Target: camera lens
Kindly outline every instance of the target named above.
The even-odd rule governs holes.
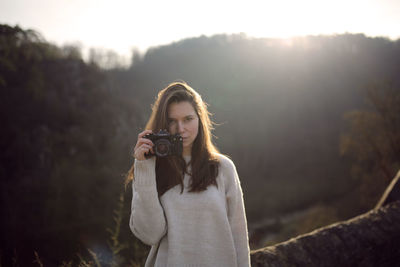
[[[158,140],[155,144],[155,151],[157,156],[162,157],[167,156],[169,153],[170,146],[170,142],[169,141],[165,139],[160,139],[162,140]]]

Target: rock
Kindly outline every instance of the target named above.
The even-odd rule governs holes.
[[[253,267],[264,266],[271,267],[312,266],[325,267],[350,266],[400,266],[400,211],[399,184],[400,170],[397,175],[383,195],[376,208],[364,214],[343,222],[336,223],[316,230],[307,234],[298,236],[287,241],[276,245],[263,248],[251,252],[251,261]]]

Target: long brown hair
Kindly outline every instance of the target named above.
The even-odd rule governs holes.
[[[217,153],[220,153],[213,143],[211,131],[213,128],[213,124],[210,118],[210,113],[208,112],[207,105],[196,91],[184,82],[173,82],[159,92],[155,102],[152,108],[152,113],[149,120],[146,125],[146,129],[150,129],[155,133],[162,129],[168,129],[168,108],[171,103],[177,103],[185,101],[189,102],[193,107],[199,118],[199,124],[198,133],[193,143],[191,153],[191,176],[192,178],[189,192],[200,192],[206,190],[209,185],[214,185],[218,187],[216,180],[218,174],[219,160]],[[183,178],[188,166],[182,156],[173,156],[164,158],[158,157],[156,160],[156,177],[158,194],[161,196],[167,191],[178,184],[181,184],[181,194],[183,191]],[[134,180],[134,166],[133,164],[127,175],[127,181]]]

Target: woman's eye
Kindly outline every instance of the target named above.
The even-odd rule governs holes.
[[[189,117],[185,119],[187,120],[185,121],[190,121],[194,118],[191,117]]]

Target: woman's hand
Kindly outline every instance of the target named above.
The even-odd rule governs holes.
[[[149,153],[150,150],[152,154],[153,153],[153,147],[154,145],[152,141],[148,139],[143,137],[144,136],[148,134],[152,133],[152,130],[145,130],[138,135],[138,139],[134,149],[134,158],[138,160],[144,160],[146,159],[145,154]]]

